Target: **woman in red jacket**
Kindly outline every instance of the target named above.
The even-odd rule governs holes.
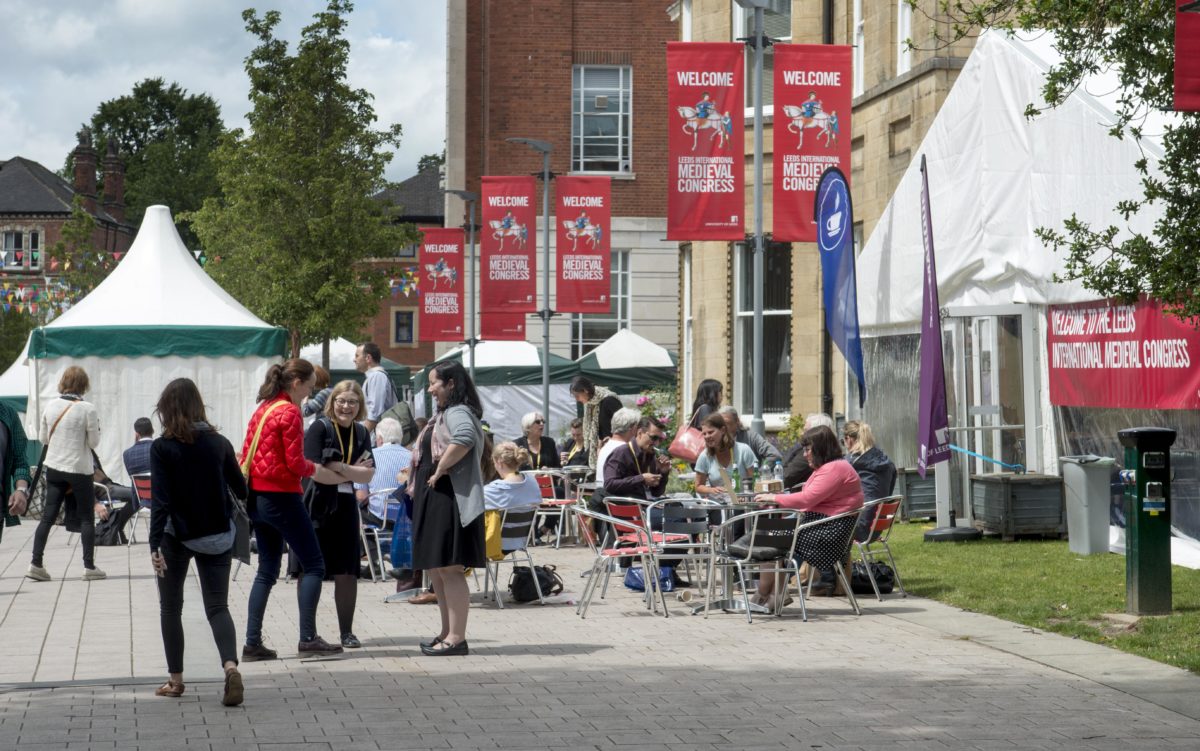
[[[303,452],[304,433],[300,405],[311,393],[316,380],[313,366],[307,360],[292,359],[270,366],[258,394],[259,406],[249,422],[242,452],[243,461],[250,457],[248,512],[254,523],[259,564],[249,598],[246,637],[241,659],[246,662],[275,659],[278,653],[262,644],[263,617],[271,590],[277,580],[285,541],[300,561],[303,571],[298,589],[300,636],[298,650],[302,655],[322,655],[342,653],[342,646],[329,644],[317,634],[315,620],[325,566],[313,526],[302,501],[301,478],[312,477],[322,483],[335,485],[350,481],[337,471],[345,466],[341,461],[333,461],[322,466],[305,459]]]

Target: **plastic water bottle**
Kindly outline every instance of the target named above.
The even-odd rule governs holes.
[[[776,460],[773,469],[772,479],[778,480],[782,482],[783,477],[783,473],[781,461]]]

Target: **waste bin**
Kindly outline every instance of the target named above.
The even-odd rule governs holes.
[[[1115,462],[1113,458],[1090,455],[1060,457],[1067,514],[1069,548],[1071,552],[1086,555],[1104,553],[1109,551],[1109,511],[1111,502],[1110,476]]]

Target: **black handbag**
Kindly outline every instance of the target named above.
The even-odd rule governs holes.
[[[528,566],[514,566],[509,583],[509,590],[513,601],[520,602],[530,602],[538,599],[538,590],[534,583],[533,573]],[[560,576],[555,572],[556,567],[552,565],[534,567],[543,598],[561,593],[564,588],[564,583]]]
[[[879,590],[880,594],[887,594],[893,592],[895,580],[894,573],[889,565],[880,561],[874,561],[869,564]],[[866,566],[862,561],[854,561],[851,574],[851,589],[856,594],[875,594]]]

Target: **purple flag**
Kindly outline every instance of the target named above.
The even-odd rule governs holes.
[[[947,461],[950,455],[941,326],[928,182],[925,158],[922,154],[921,164],[922,182],[921,207],[922,232],[925,249],[923,299],[920,346],[920,389],[917,469],[921,477],[925,477],[927,468],[937,463]]]

